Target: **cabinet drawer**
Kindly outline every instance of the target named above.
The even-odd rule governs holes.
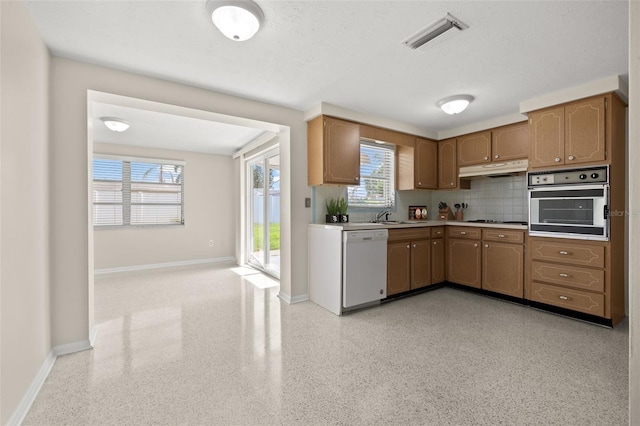
[[[444,237],[444,227],[438,226],[440,227],[432,227],[431,230],[431,237],[433,238],[437,238]]]
[[[531,276],[532,280],[547,282],[582,289],[600,292],[604,292],[604,270],[583,268],[545,263],[533,261],[531,269]]]
[[[598,316],[604,316],[604,295],[600,294],[585,292],[578,290],[564,288],[533,282],[531,284],[531,300],[542,303]]]
[[[532,259],[546,261],[558,262],[570,264],[600,268],[604,268],[605,264],[605,245],[592,245],[584,244],[547,242],[531,238],[530,243]]]
[[[465,227],[449,227],[447,230],[448,237],[453,238],[478,239],[481,239],[481,228]]]
[[[411,228],[389,229],[388,232],[388,241],[409,241],[425,239],[430,239],[430,228],[425,227],[423,228]]]
[[[508,242],[522,244],[524,241],[524,231],[512,230],[506,229],[484,228],[482,231],[482,236],[483,240],[491,241],[504,242]]]

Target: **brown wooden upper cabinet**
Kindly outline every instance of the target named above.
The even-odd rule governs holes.
[[[457,147],[456,138],[450,138],[438,142],[438,189],[470,189],[470,180],[460,180],[458,176],[457,151]]]
[[[529,126],[527,121],[522,122],[493,129],[492,132],[491,143],[492,161],[496,162],[523,159],[527,159],[529,152]]]
[[[491,131],[484,131],[457,137],[457,159],[459,167],[476,164],[491,162]]]
[[[432,140],[420,138],[416,138],[415,142],[414,173],[414,184],[415,188],[426,189],[438,189],[438,142]]]
[[[529,141],[528,134],[528,122],[524,122],[457,137],[457,146],[458,166],[461,167],[470,165],[520,159],[526,159],[529,152],[528,145]]]
[[[308,185],[336,184],[341,185],[358,185],[360,178],[360,128],[359,124],[327,116],[319,116],[307,123],[308,159]]]
[[[574,102],[559,106],[529,113],[529,125],[530,141],[529,164],[530,168],[589,163],[601,163],[606,161],[605,130],[606,96],[596,97]]]

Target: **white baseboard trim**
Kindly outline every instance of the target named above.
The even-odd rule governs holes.
[[[310,300],[309,299],[309,295],[307,294],[300,295],[292,297],[290,295],[280,292],[279,291],[278,296],[279,298],[288,304],[293,304],[302,302]]]
[[[31,406],[35,400],[40,390],[52,368],[57,357],[53,349],[52,349],[46,357],[32,382],[12,415],[6,425],[20,425],[24,420]]]
[[[123,267],[99,269],[94,270],[94,275],[107,274],[111,273],[124,272],[143,270],[171,267],[193,265],[199,264],[214,263],[233,261],[236,261],[235,257],[230,256],[226,257],[214,258],[206,259],[202,259],[183,261],[152,264],[138,265]]]
[[[7,423],[10,426],[18,426],[23,422],[27,414],[55,363],[58,356],[60,356],[91,349],[90,339],[53,347],[46,357],[32,382],[12,415]]]
[[[94,325],[91,331],[89,338],[89,344],[92,349],[95,347],[95,342],[97,338],[99,329],[100,328],[96,325]]]

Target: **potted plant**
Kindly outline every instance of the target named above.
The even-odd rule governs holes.
[[[347,223],[349,218],[347,212],[348,206],[347,201],[343,198],[339,198],[337,201],[337,206],[339,217],[340,222],[345,223]]]
[[[326,208],[327,212],[326,217],[326,223],[337,223],[341,222],[343,223],[348,222],[348,215],[346,214],[348,206],[347,201],[343,198],[333,199],[335,198],[329,198],[326,202]]]

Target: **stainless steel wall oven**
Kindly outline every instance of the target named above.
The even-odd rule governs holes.
[[[609,166],[599,166],[595,167],[545,171],[527,172],[529,208],[529,236],[540,236],[608,241],[609,237]]]

